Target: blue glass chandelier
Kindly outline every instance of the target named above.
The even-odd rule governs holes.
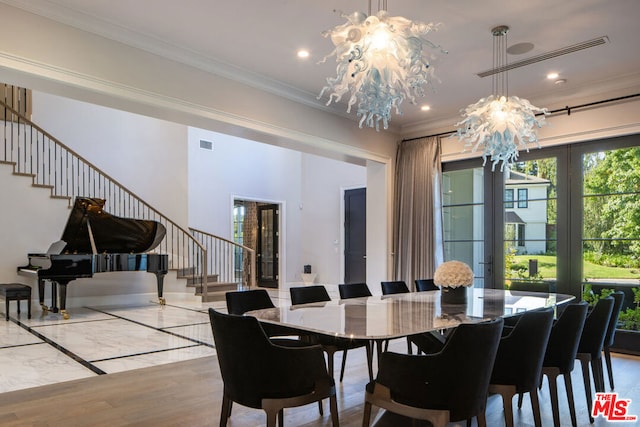
[[[529,144],[534,143],[540,147],[537,137],[537,129],[545,124],[545,116],[549,111],[545,108],[539,108],[532,105],[528,100],[508,95],[508,88],[506,51],[508,26],[499,26],[492,29],[494,40],[493,50],[494,58],[493,94],[474,103],[462,110],[463,120],[456,124],[457,129],[456,134],[460,140],[465,142],[465,148],[472,147],[472,152],[482,149],[483,167],[489,157],[492,162],[492,172],[501,161],[500,171],[504,171],[504,167],[517,161],[519,149],[525,149],[529,152]]]
[[[319,94],[318,100],[328,91],[329,97],[327,105],[340,101],[345,94],[349,94],[347,112],[351,113],[351,108],[356,104],[360,128],[364,125],[378,129],[381,121],[384,129],[388,128],[392,109],[398,115],[402,114],[400,107],[405,98],[411,103],[416,105],[416,97],[424,95],[424,87],[433,79],[433,71],[422,47],[440,48],[426,38],[429,32],[436,30],[437,25],[414,22],[402,17],[390,17],[386,10],[386,0],[382,1],[382,7],[375,15],[371,15],[371,0],[369,0],[369,15],[357,11],[350,15],[340,14],[347,22],[323,33],[324,37],[330,38],[336,48],[320,62],[324,62],[332,56],[336,57],[338,76],[327,78],[327,84]]]

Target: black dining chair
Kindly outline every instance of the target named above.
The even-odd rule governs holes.
[[[505,330],[506,334],[500,340],[488,392],[500,394],[503,402],[505,422],[506,427],[513,427],[513,396],[517,394],[529,393],[536,427],[541,426],[541,417],[537,391],[541,381],[543,362],[551,330],[554,315],[552,307],[524,312],[513,327]]]
[[[601,357],[603,351],[604,341],[607,330],[609,324],[614,303],[613,297],[609,296],[598,300],[592,310],[588,313],[583,330],[578,348],[577,357],[581,364],[586,398],[587,402],[587,408],[592,408],[592,398],[591,383],[589,366],[593,375],[593,379],[595,390],[604,390]],[[590,410],[589,410],[589,419],[592,424],[594,420]]]
[[[404,293],[408,293],[411,292],[404,281],[382,281],[381,286],[382,294],[385,295]]]
[[[615,333],[617,326],[619,315],[624,302],[625,293],[621,291],[616,291],[609,295],[614,299],[612,311],[603,346],[604,359],[605,359],[609,381],[610,389],[614,391],[614,382],[611,358],[610,349],[613,346],[615,337]],[[601,383],[604,387],[604,378],[601,378]],[[604,392],[604,389],[595,391]]]
[[[372,296],[372,294],[366,283],[355,283],[351,284],[339,284],[338,288],[341,299],[346,299]]]
[[[328,374],[321,347],[317,345],[290,347],[279,346],[270,341],[256,318],[249,316],[239,316],[220,313],[211,308],[208,310],[223,383],[223,398],[220,419],[220,426],[226,426],[231,413],[231,407],[233,402],[252,408],[265,410],[268,427],[275,427],[277,418],[281,427],[284,421],[284,408],[301,406],[329,398],[332,422],[334,426],[339,426],[335,385],[333,378]]]
[[[268,293],[265,289],[253,289],[251,290],[226,292],[225,297],[228,314],[242,315],[249,311],[272,308],[275,307]],[[299,337],[309,335],[301,331],[284,326],[263,322],[259,322],[269,337],[288,336],[295,336]]]
[[[571,422],[573,427],[577,426],[573,389],[571,376],[574,366],[579,344],[587,314],[588,304],[584,302],[574,304],[570,304],[565,307],[562,313],[552,327],[543,363],[542,374],[547,376],[549,387],[553,414],[554,426],[557,427],[561,426],[559,411],[557,384],[557,377],[563,375]],[[518,403],[520,408],[522,402],[521,398]]]
[[[451,334],[440,352],[426,355],[408,355],[389,352],[383,352],[376,380],[366,385],[363,426],[370,426],[372,404],[388,411],[416,419],[428,420],[435,427],[443,427],[449,422],[468,420],[476,416],[479,427],[486,427],[485,412],[490,375],[504,322],[499,318],[491,321],[473,324],[461,324]]]
[[[340,374],[340,383],[343,380],[348,350],[364,347],[366,352],[370,379],[373,379],[372,354],[372,350],[370,342],[366,340],[349,339],[324,335],[318,335],[317,340],[327,354],[328,372],[333,378],[334,368],[334,354],[339,351],[343,351],[343,356]],[[325,287],[321,285],[312,285],[314,286],[291,287],[290,290],[292,305],[332,301]]]
[[[416,291],[419,292],[438,290],[440,289],[439,287],[434,284],[434,280],[432,279],[416,279],[415,281]]]

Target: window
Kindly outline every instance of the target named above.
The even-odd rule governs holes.
[[[514,190],[512,189],[505,189],[505,194],[504,207],[507,208],[513,208],[514,206],[513,199],[514,201]]]
[[[474,287],[484,287],[485,252],[484,247],[485,234],[484,179],[484,168],[476,168],[458,169],[443,171],[443,223],[445,260],[457,260],[465,262],[473,269],[475,278]]]
[[[483,280],[485,287],[500,288],[515,280],[542,280],[549,282],[553,291],[581,296],[585,282],[614,283],[640,281],[640,186],[640,134],[544,148],[521,154],[509,175],[481,168],[476,177],[484,180],[484,203],[475,205],[478,214],[463,216],[458,214],[464,209],[469,210],[473,205],[470,200],[450,205],[449,230],[452,236],[460,233],[460,227],[471,227],[482,214],[485,219],[483,233],[468,234],[448,241],[449,245],[483,248],[485,269]],[[468,160],[443,164],[443,177],[461,167],[473,168],[477,163]],[[473,187],[480,188],[477,181],[468,181],[455,188],[468,191]],[[534,276],[528,269],[528,260],[537,259],[539,268]],[[458,259],[458,252],[445,253],[445,260]],[[517,201],[517,207],[526,209],[512,209]]]
[[[527,208],[528,206],[528,189],[524,188],[525,189],[518,189],[518,208]]]
[[[640,147],[617,149],[588,152],[583,155],[582,240],[583,268],[582,280],[612,283],[630,281],[637,282],[640,277],[640,260],[638,256],[640,252],[640,189],[638,185],[640,181]]]
[[[525,224],[518,224],[517,227],[517,242],[518,246],[523,247],[525,246]]]

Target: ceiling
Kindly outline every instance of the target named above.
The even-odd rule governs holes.
[[[605,36],[608,43],[514,69],[508,73],[509,93],[529,99],[534,105],[551,109],[640,92],[640,0],[524,1],[484,0],[390,0],[387,9],[391,16],[403,16],[415,21],[440,23],[438,31],[432,33],[431,41],[446,50],[447,54],[431,51],[438,56],[432,63],[438,80],[416,106],[404,103],[402,116],[393,115],[391,121],[394,130],[405,135],[425,129],[454,126],[461,109],[492,92],[491,77],[479,78],[476,73],[493,68],[491,27],[509,25],[508,44],[533,43],[533,50],[519,55],[508,55],[510,63]],[[324,63],[317,63],[334,49],[331,42],[320,35],[323,31],[346,22],[335,9],[348,13],[369,10],[366,0],[236,0],[223,2],[212,0],[0,0],[79,28],[99,34],[305,103],[346,115],[344,105],[327,108],[317,97],[328,78],[335,75],[335,58],[331,57]],[[311,55],[307,60],[299,60],[295,54],[300,47],[309,50]],[[557,84],[545,77],[553,70],[567,83]],[[423,103],[432,107],[428,112],[420,111]],[[378,2],[374,0],[373,11],[377,11]]]

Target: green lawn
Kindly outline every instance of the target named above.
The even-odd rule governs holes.
[[[640,270],[633,268],[607,267],[584,261],[584,267],[585,277],[588,279],[598,278],[617,279],[640,279]],[[547,255],[515,255],[515,260],[514,267],[524,268],[526,272],[528,269],[528,261],[531,259],[538,259],[538,270],[543,278],[556,278],[556,257]]]

